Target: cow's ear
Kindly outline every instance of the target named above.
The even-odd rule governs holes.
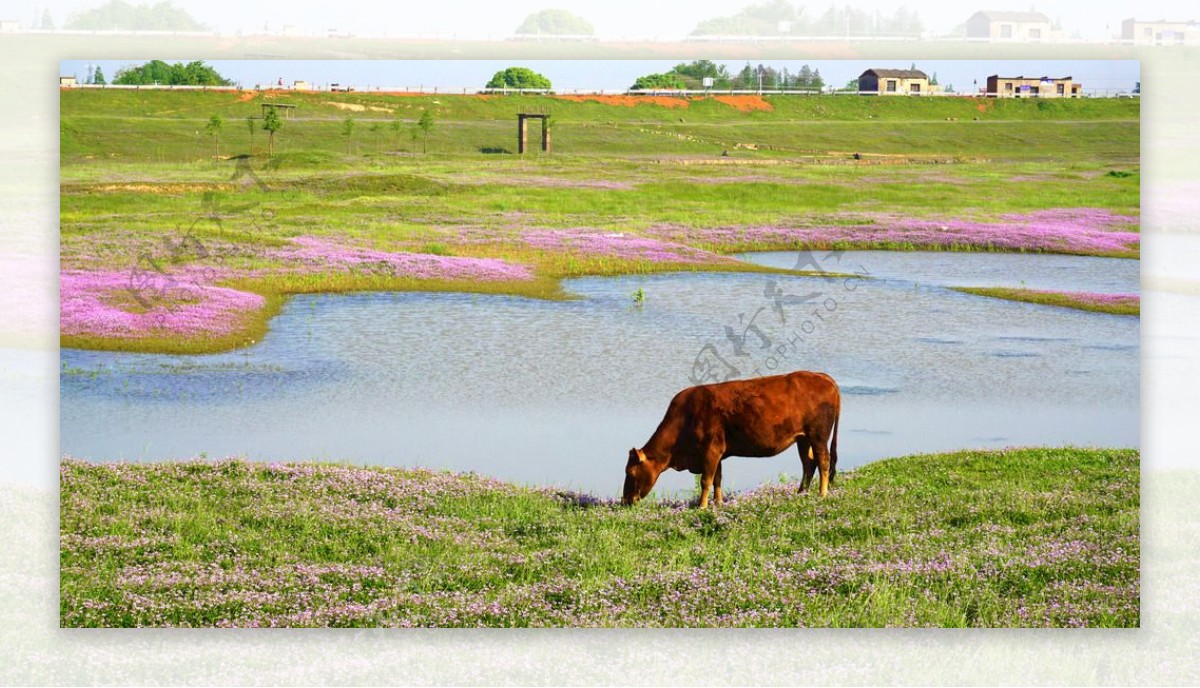
[[[631,448],[629,454],[629,458],[630,462],[640,462],[644,460],[644,455],[635,448]]]

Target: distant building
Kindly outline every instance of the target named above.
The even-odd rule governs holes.
[[[1195,45],[1200,44],[1200,24],[1193,20],[1181,21],[1148,21],[1131,18],[1123,21],[1121,37],[1123,41],[1131,42],[1137,45]]]
[[[302,80],[297,80],[293,82],[292,90],[305,91],[312,90],[311,86],[308,81]]]
[[[923,95],[930,92],[930,88],[928,76],[919,70],[883,69],[868,69],[858,78],[858,89],[860,93],[868,93],[882,95]]]
[[[1038,42],[1054,40],[1060,37],[1061,32],[1054,29],[1051,20],[1045,15],[1039,12],[985,11],[979,11],[966,20],[966,34],[968,38],[985,39],[993,41]]]
[[[77,78],[74,76],[60,76],[60,87],[73,87],[78,85]]]
[[[1005,77],[994,75],[987,78],[986,96],[995,97],[1058,98],[1077,98],[1082,96],[1082,84],[1075,83],[1070,76],[1060,78],[1019,76],[1015,77]]]
[[[19,21],[15,20],[0,20],[0,33],[12,33],[20,31],[21,25]]]

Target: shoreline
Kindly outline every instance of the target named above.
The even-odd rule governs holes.
[[[991,247],[964,245],[899,247],[879,242],[833,242],[799,247],[793,244],[751,248],[737,247],[713,254],[724,260],[719,263],[660,264],[646,263],[638,265],[636,270],[599,270],[568,274],[549,275],[536,273],[524,280],[470,281],[425,279],[365,273],[342,273],[338,275],[314,275],[318,279],[343,279],[345,283],[334,287],[310,288],[304,285],[288,286],[286,276],[283,288],[263,289],[263,278],[227,278],[216,283],[223,288],[238,288],[245,293],[257,295],[264,299],[264,307],[244,315],[232,331],[215,336],[182,337],[171,333],[140,337],[111,337],[83,334],[60,334],[60,347],[85,350],[159,354],[213,354],[238,350],[261,341],[270,329],[270,322],[294,295],[380,292],[489,294],[555,301],[574,300],[574,296],[563,290],[563,280],[590,277],[624,278],[655,274],[711,273],[777,274],[804,277],[862,277],[849,273],[774,268],[738,260],[736,254],[753,252],[820,251],[869,251],[1034,254],[1065,255],[1140,260],[1140,251],[1132,251],[1133,255],[1111,255],[1065,251],[995,249]],[[1023,291],[1015,288],[989,288],[949,287],[958,292],[1124,315],[1137,315],[1127,310],[1113,310],[1014,296],[1004,296],[999,293]]]

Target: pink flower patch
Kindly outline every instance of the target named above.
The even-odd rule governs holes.
[[[758,243],[798,242],[809,245],[824,245],[840,243],[865,247],[907,245],[917,249],[942,249],[958,247],[984,248],[989,250],[1061,252],[1089,254],[1122,252],[1136,249],[1140,241],[1139,232],[1120,229],[1137,223],[1136,217],[1116,214],[1104,209],[1084,208],[1063,208],[1001,215],[993,222],[953,219],[919,219],[884,213],[857,214],[846,217],[848,223],[829,226],[705,228],[658,227],[650,230],[661,236],[682,241],[698,241],[719,246],[741,246]]]
[[[500,259],[460,257],[404,252],[390,252],[341,244],[319,237],[301,236],[291,239],[294,245],[270,251],[268,257],[296,264],[305,272],[318,272],[326,270],[358,271],[421,279],[498,281],[531,279],[532,274],[528,266],[510,263]]]
[[[539,249],[597,256],[647,260],[652,262],[703,263],[724,260],[720,256],[704,251],[658,239],[620,233],[607,233],[572,230],[532,230],[522,234],[521,239],[529,246]]]
[[[1104,293],[1082,292],[1067,292],[1043,290],[1030,290],[1030,293],[1063,296],[1068,297],[1074,301],[1086,305],[1140,305],[1140,295],[1130,293]]]
[[[133,272],[105,272],[65,271],[60,274],[60,333],[66,335],[121,337],[143,337],[151,334],[228,335],[243,316],[262,307],[265,299],[259,295],[192,281],[179,281],[161,273],[150,273],[154,280]]]

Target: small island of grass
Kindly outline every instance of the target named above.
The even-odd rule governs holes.
[[[1038,304],[1055,306],[1116,315],[1140,316],[1140,296],[1136,294],[1106,294],[1086,292],[1068,292],[1014,288],[980,287],[954,287],[956,291],[977,295]]]

